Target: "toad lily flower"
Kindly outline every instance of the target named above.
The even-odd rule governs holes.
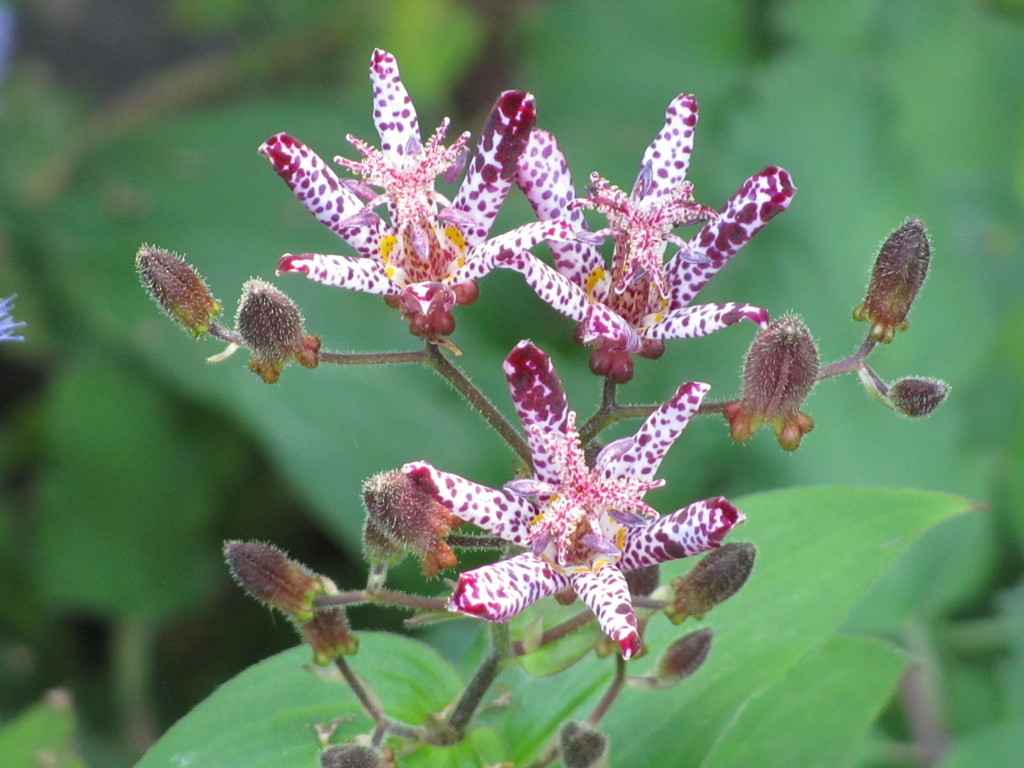
[[[17,322],[10,314],[14,307],[14,301],[17,297],[17,293],[4,299],[0,299],[0,342],[5,341],[24,341],[24,336],[14,335],[13,331],[18,328],[26,326],[26,322]]]
[[[664,483],[653,478],[665,454],[686,425],[710,387],[702,383],[686,383],[640,427],[635,435],[609,443],[588,467],[563,388],[549,357],[525,340],[510,353],[504,364],[509,389],[531,449],[534,477],[510,481],[502,490],[488,488],[420,462],[408,464],[401,471],[455,515],[528,551],[461,574],[449,604],[450,610],[496,622],[505,621],[539,599],[571,587],[594,613],[604,633],[619,644],[623,656],[630,659],[642,645],[624,572],[716,548],[727,533],[745,517],[722,496],[696,502],[663,517],[642,500],[645,492]]]
[[[515,176],[516,165],[536,118],[533,96],[521,91],[503,92],[489,116],[463,184],[451,203],[433,188],[439,174],[452,183],[465,165],[468,131],[447,147],[442,144],[449,124],[446,118],[427,143],[421,142],[416,111],[400,78],[396,59],[378,48],[371,57],[370,76],[374,92],[374,120],[382,143],[379,151],[349,134],[348,140],[362,157],[360,161],[337,157],[334,161],[360,178],[342,180],[309,148],[284,132],[269,138],[259,149],[315,218],[342,238],[359,256],[328,255],[316,253],[286,254],[280,259],[277,274],[296,272],[322,283],[384,296],[389,305],[400,309],[414,334],[435,343],[455,330],[450,312],[455,305],[472,303],[479,294],[475,281],[493,269],[495,256],[504,252],[517,253],[550,236],[573,237],[565,222],[535,222],[488,240],[487,235]],[[374,210],[381,205],[387,208],[389,224]]]
[[[541,220],[562,219],[571,223],[576,233],[575,242],[551,242],[556,270],[525,252],[503,255],[500,266],[521,272],[538,295],[557,310],[579,322],[577,341],[596,348],[591,358],[591,370],[622,384],[633,376],[633,353],[654,359],[662,354],[666,339],[700,337],[746,318],[765,328],[768,322],[768,312],[754,305],[730,302],[689,306],[696,294],[717,271],[776,214],[787,208],[796,190],[787,171],[771,165],[748,179],[717,213],[693,201],[693,185],[686,180],[698,112],[694,96],[680,95],[668,105],[664,127],[645,151],[636,181],[629,195],[595,173],[587,197],[577,199],[563,153],[550,133],[534,129],[519,164],[517,180]],[[589,233],[581,208],[592,208],[606,216],[608,226]],[[687,241],[672,232],[674,228],[704,221],[702,229]],[[610,270],[596,245],[609,235],[614,245]],[[666,262],[662,259],[669,244],[678,248]]]

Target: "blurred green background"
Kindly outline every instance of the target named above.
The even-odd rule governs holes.
[[[198,0],[39,0],[15,5],[14,54],[0,89],[0,297],[19,293],[15,318],[28,321],[25,344],[0,344],[0,722],[18,715],[56,687],[72,693],[53,706],[77,719],[79,752],[91,767],[130,765],[147,744],[226,678],[294,641],[289,627],[240,595],[219,560],[224,538],[268,539],[348,587],[362,584],[360,482],[371,474],[419,458],[492,485],[507,481],[512,456],[441,380],[422,367],[290,369],[271,387],[246,371],[244,353],[213,367],[203,360],[223,346],[190,338],[161,317],[139,286],[131,261],[141,242],[187,254],[231,314],[243,280],[272,276],[278,255],[290,251],[342,252],[255,152],[262,140],[284,129],[328,158],[352,154],[345,133],[374,140],[366,66],[374,46],[396,54],[426,135],[448,114],[456,131],[477,131],[500,90],[527,89],[537,97],[540,126],[556,132],[579,185],[593,169],[622,186],[630,184],[668,103],[680,91],[697,94],[701,115],[690,174],[700,201],[716,207],[764,164],[782,164],[800,187],[796,200],[701,293],[700,301],[738,300],[804,316],[827,363],[853,352],[867,329],[851,320],[879,244],[907,217],[920,216],[933,236],[933,269],[904,334],[870,358],[882,377],[939,376],[954,386],[947,404],[923,423],[901,419],[869,400],[852,377],[824,382],[807,404],[818,426],[795,454],[784,454],[768,432],[735,446],[720,419],[692,424],[662,468],[669,485],[648,497],[663,510],[703,496],[812,484],[908,486],[977,498],[980,510],[930,532],[887,573],[885,595],[851,616],[850,627],[898,639],[921,659],[920,677],[895,698],[877,733],[911,747],[879,752],[871,765],[956,765],[1024,724],[1024,436],[1020,398],[1024,382],[1024,5],[1018,0],[763,0],[336,1]],[[461,366],[510,413],[499,364],[509,347],[526,336],[554,356],[575,409],[587,415],[600,394],[567,320],[541,304],[514,273],[495,273],[483,280],[481,301],[457,314]],[[326,348],[351,352],[416,348],[403,323],[377,299],[289,277],[274,280],[297,301]],[[622,401],[663,400],[683,379],[707,380],[718,399],[733,396],[752,327],[744,324],[702,340],[671,342],[661,362],[642,362]],[[432,636],[448,655],[467,645],[465,622]],[[513,194],[494,231],[526,221],[528,205]],[[402,616],[357,610],[357,627],[398,627]],[[407,564],[396,583],[414,590],[419,573]]]

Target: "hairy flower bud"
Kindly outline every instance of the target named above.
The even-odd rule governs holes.
[[[194,336],[198,337],[208,332],[212,319],[221,313],[221,305],[210,293],[208,287],[195,269],[180,257],[165,250],[144,244],[139,249],[136,255],[136,266],[141,282],[151,297],[170,318],[181,325]]]
[[[739,442],[749,439],[762,424],[767,423],[773,428],[780,444],[785,450],[796,450],[803,435],[813,429],[813,419],[798,410],[817,381],[819,357],[816,345],[803,321],[795,316],[787,315],[774,322],[756,337],[749,350],[744,364],[742,396],[739,400],[726,406],[723,412],[729,422],[733,439]]]
[[[897,331],[907,330],[908,325],[906,317],[926,277],[930,260],[930,242],[922,222],[916,218],[909,220],[894,232],[884,243],[875,262],[864,301],[853,312],[854,319],[871,322],[870,336],[879,342],[888,343],[892,341]]]
[[[659,661],[655,679],[657,688],[665,688],[672,687],[693,674],[703,665],[710,651],[713,635],[713,629],[706,627],[686,635],[669,646]]]
[[[357,638],[351,634],[343,608],[317,609],[315,604],[318,597],[338,594],[338,590],[332,580],[315,573],[277,548],[260,542],[227,541],[224,546],[224,553],[233,577],[248,594],[272,608],[282,611],[294,624],[297,630],[313,649],[315,664],[327,664],[340,655],[356,653],[358,643]]]
[[[701,618],[710,610],[736,593],[743,585],[751,573],[756,555],[756,548],[752,543],[741,542],[726,544],[708,553],[683,577],[673,580],[671,586],[675,597],[663,610],[673,624],[679,624],[689,617]]]
[[[259,279],[251,279],[244,284],[236,318],[236,330],[253,354],[248,367],[267,383],[274,383],[279,379],[281,370],[287,362],[295,361],[307,368],[317,368],[320,339],[306,334],[301,313],[290,298],[270,283]]]
[[[420,558],[423,575],[434,578],[439,571],[456,565],[457,557],[445,540],[448,533],[464,522],[419,487],[416,480],[398,471],[391,471],[375,475],[363,483],[363,497],[367,513],[364,529],[364,544],[366,557],[372,563],[396,564],[410,551]]]
[[[575,722],[567,722],[560,732],[561,757],[565,768],[589,768],[597,763],[603,757],[607,750],[608,744],[606,736],[588,725]]]
[[[647,596],[654,592],[660,584],[660,569],[658,564],[655,564],[628,571],[624,575],[631,594],[635,596]]]
[[[380,752],[372,747],[350,742],[329,747],[321,753],[319,761],[321,768],[379,768],[382,762]]]
[[[907,377],[898,380],[891,385],[888,396],[894,408],[901,413],[909,417],[918,418],[931,414],[945,399],[949,393],[950,389],[949,385],[938,379],[922,377]]]

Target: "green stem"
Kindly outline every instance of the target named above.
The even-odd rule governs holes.
[[[477,387],[466,377],[464,373],[444,356],[436,345],[428,345],[426,363],[447,380],[504,440],[517,455],[528,467],[532,467],[531,453],[525,440],[511,425],[503,415]]]
[[[134,752],[141,754],[155,741],[158,733],[155,722],[151,684],[151,668],[154,634],[152,626],[146,620],[136,617],[123,617],[114,624],[112,640],[112,675],[121,715],[124,739]]]
[[[426,741],[429,735],[426,729],[407,725],[387,717],[382,708],[377,697],[363,682],[346,661],[344,656],[340,656],[335,659],[335,665],[359,702],[368,716],[372,719],[376,726],[374,737],[379,743],[385,733],[391,733],[403,738],[418,741]]]
[[[504,623],[493,623],[491,627],[492,647],[491,651],[479,667],[457,703],[447,723],[458,739],[462,737],[470,721],[477,710],[483,698],[500,671],[504,660],[509,656],[511,646],[508,625]]]
[[[877,344],[876,340],[872,337],[868,336],[857,351],[852,355],[834,363],[828,365],[820,369],[817,377],[819,381],[832,377],[855,371],[862,365],[864,361]]]

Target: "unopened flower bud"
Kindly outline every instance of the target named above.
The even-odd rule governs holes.
[[[894,232],[884,243],[875,262],[864,301],[853,312],[854,319],[871,322],[870,336],[879,342],[888,343],[892,341],[897,331],[907,330],[908,325],[906,317],[926,277],[930,260],[930,242],[922,222],[915,218],[908,221]]]
[[[652,565],[628,571],[624,575],[631,594],[634,596],[648,596],[660,585],[660,569],[657,563]]]
[[[898,380],[891,385],[882,380],[867,364],[862,364],[857,370],[858,376],[867,393],[880,403],[908,417],[921,418],[930,414],[943,402],[950,390],[950,386],[941,380],[924,377],[906,377]]]
[[[463,522],[427,492],[421,488],[415,479],[397,471],[379,473],[363,483],[363,497],[367,513],[364,529],[364,542],[366,558],[372,563],[382,562],[392,564],[399,562],[407,553],[412,552],[420,558],[422,573],[428,577],[435,577],[439,571],[456,565],[457,557],[446,542],[447,534]]]
[[[950,391],[950,386],[938,379],[920,377],[906,377],[898,380],[891,385],[888,392],[888,397],[894,409],[907,416],[917,418],[926,416],[933,412],[944,400]]]
[[[608,743],[606,736],[588,725],[575,722],[567,722],[560,733],[561,758],[565,768],[589,768],[597,763],[607,751]]]
[[[708,656],[713,638],[713,630],[707,627],[689,634],[675,641],[665,652],[659,661],[654,679],[656,688],[665,688],[672,687],[693,674],[702,666]]]
[[[227,541],[224,546],[224,553],[232,575],[238,583],[249,595],[271,607],[281,611],[296,621],[307,621],[314,617],[313,601],[318,596],[333,589],[334,585],[317,575],[300,563],[290,558],[281,550],[271,545],[257,542]]]
[[[319,759],[321,768],[379,768],[382,762],[380,752],[372,747],[355,743],[347,743],[331,746],[322,752]]]
[[[664,611],[673,624],[679,624],[689,617],[701,618],[710,610],[736,593],[743,585],[751,573],[756,555],[756,548],[752,543],[741,542],[727,544],[709,552],[683,577],[673,580],[671,585],[674,597]]]
[[[803,321],[796,316],[788,315],[781,318],[759,333],[752,344],[745,360],[743,376],[743,392],[740,400],[726,406],[723,412],[729,422],[733,439],[739,442],[749,439],[762,424],[767,423],[772,427],[781,446],[786,450],[796,450],[803,435],[813,429],[813,419],[798,410],[816,383],[819,369],[819,357],[816,345]]]
[[[344,609],[340,607],[319,609],[312,619],[296,624],[299,632],[312,649],[314,663],[323,666],[331,663],[342,655],[354,655],[358,649],[358,638],[351,632]]]
[[[277,382],[284,364],[294,361],[308,368],[317,368],[320,340],[315,336],[306,335],[301,313],[290,298],[270,283],[257,279],[251,279],[244,284],[236,318],[236,330],[253,354],[248,367],[267,383]]]
[[[180,257],[165,250],[144,244],[139,249],[136,255],[136,266],[141,282],[151,297],[170,318],[181,325],[194,336],[198,337],[208,332],[212,319],[221,313],[221,305],[210,293],[209,289],[196,270]]]
[[[312,571],[277,548],[267,544],[256,542],[227,541],[224,547],[224,553],[233,577],[249,595],[270,607],[281,611],[291,619],[297,630],[312,647],[316,664],[327,664],[340,655],[356,653],[358,641],[349,629],[343,608],[316,609],[316,599],[325,596],[336,595],[338,591],[333,581]]]

